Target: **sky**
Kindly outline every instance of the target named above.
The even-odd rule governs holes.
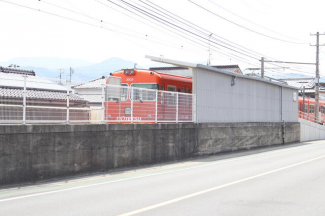
[[[125,0],[126,4],[121,0],[0,0],[0,25],[1,29],[0,44],[0,62],[22,57],[55,57],[86,60],[93,63],[97,63],[113,57],[133,61],[141,65],[147,65],[151,63],[144,55],[161,56],[165,58],[195,63],[207,64],[210,50],[210,61],[212,65],[238,64],[242,69],[260,67],[260,58],[264,57],[269,60],[311,63],[316,63],[316,46],[316,37],[311,35],[317,32],[324,34],[325,2],[320,0],[172,0]],[[277,74],[294,72],[300,72],[306,75],[315,76],[315,65],[287,64],[275,64],[266,63],[265,67],[270,71]],[[320,47],[320,74],[324,75],[322,64],[325,60],[325,48]],[[137,13],[127,6],[127,2],[143,10],[153,18]],[[151,6],[160,7],[160,11],[164,9],[164,14],[158,15],[159,11],[154,11]],[[168,12],[173,13],[180,21],[169,19]],[[325,44],[325,34],[320,39],[320,44]],[[116,4],[129,9],[124,10]],[[174,28],[167,27],[163,22]]]

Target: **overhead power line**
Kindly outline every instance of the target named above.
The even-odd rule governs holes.
[[[308,44],[308,43],[299,39],[298,39],[291,37],[288,36],[272,30],[267,28],[264,26],[260,25],[245,18],[231,11],[220,5],[216,3],[212,0],[207,0],[210,2],[220,8],[235,16],[240,18],[244,20],[257,26],[266,30],[274,33],[288,38],[293,39],[297,41],[300,41],[306,44]]]
[[[264,62],[268,62],[281,63],[297,64],[303,64],[312,65],[316,65],[316,63],[309,63],[297,62],[293,62],[279,61],[274,61],[264,60]]]
[[[296,42],[284,40],[267,35],[256,31],[245,27],[230,20],[217,14],[206,8],[196,3],[191,0],[188,1],[200,8],[220,18],[237,26],[242,28],[259,35],[272,39],[279,41],[286,42],[286,43],[299,44],[305,44],[307,43]]]
[[[165,24],[181,30],[185,32],[195,36],[201,39],[208,45],[209,41],[209,38],[204,37],[185,28],[170,22],[157,16],[142,9],[137,7],[130,3],[123,0],[120,0],[120,1],[137,11],[157,21],[161,23],[165,23]],[[227,49],[241,54],[247,57],[257,60],[257,58],[252,56],[238,51],[234,49],[221,44],[214,41],[210,41],[213,43]],[[114,3],[110,0],[108,0],[108,1]]]

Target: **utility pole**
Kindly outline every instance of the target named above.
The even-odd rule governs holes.
[[[61,80],[63,72],[63,69],[59,69],[60,71],[59,75],[60,79],[60,83],[61,85]]]
[[[209,36],[209,45],[208,56],[208,60],[207,65],[210,66],[211,62],[211,57],[210,44],[211,37],[213,34],[212,32]]]
[[[319,32],[315,33],[317,34],[311,34],[312,36],[316,36],[316,45],[312,45],[312,46],[316,46],[316,74],[315,91],[315,117],[314,121],[317,123],[319,123],[319,78],[320,80],[319,71],[319,37],[321,35],[325,35],[325,34],[319,34]],[[320,45],[323,46],[325,45]]]
[[[70,66],[70,80],[71,82],[72,73],[73,75],[74,71]]]
[[[306,111],[305,106],[305,86],[303,86],[303,91],[302,89],[303,93],[302,91],[303,98],[303,102],[302,107],[303,105],[302,109],[303,113],[303,119],[305,119],[305,115]]]
[[[261,60],[261,78],[264,78],[264,57],[262,57]]]

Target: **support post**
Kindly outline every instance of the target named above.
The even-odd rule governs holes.
[[[176,123],[178,123],[178,110],[179,102],[178,101],[179,97],[179,93],[177,91],[176,94]]]
[[[305,119],[305,111],[306,113],[305,104],[305,86],[303,86],[303,105],[302,109],[303,115],[303,119]]]
[[[262,57],[261,60],[261,78],[264,78],[264,57]]]
[[[26,75],[22,77],[24,77],[24,83],[23,98],[23,124],[26,124],[26,106],[27,102],[26,104],[27,99],[26,101],[27,93],[27,77]]]
[[[192,115],[192,120],[195,124],[196,122],[196,95],[194,94],[192,94],[192,113],[193,117]]]
[[[159,122],[158,121],[158,89],[156,89],[156,97],[155,112],[155,123]]]
[[[283,116],[283,88],[281,85],[281,103],[280,101],[281,107],[281,123],[282,143],[283,145],[285,142],[285,122]]]
[[[131,86],[131,123],[133,123],[133,103],[134,97],[133,93],[133,89]]]
[[[105,84],[103,84],[102,87],[102,92],[101,96],[102,100],[101,115],[101,122],[104,123],[105,117],[104,118],[105,114],[105,108],[104,110],[105,106],[105,93],[104,88],[105,90]]]
[[[315,122],[318,123],[319,123],[319,32],[317,32],[316,38],[317,36],[316,51],[316,77],[315,88],[316,86],[315,93]]]
[[[70,120],[69,106],[70,100],[70,82],[67,80],[66,84],[67,82],[67,105],[66,120],[66,124],[69,124]]]
[[[313,34],[313,36],[316,36],[316,45],[313,46],[316,46],[316,69],[315,86],[315,116],[314,121],[317,123],[321,122],[319,120],[319,78],[320,80],[319,71],[319,46],[324,46],[324,44],[322,45],[319,44],[319,36],[321,35],[325,35],[325,34],[319,34],[319,32],[315,33],[317,34]]]

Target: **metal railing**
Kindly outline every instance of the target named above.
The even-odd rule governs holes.
[[[195,110],[195,95],[178,92],[173,92],[161,91],[153,89],[137,88],[127,86],[109,85],[98,83],[92,87],[82,87],[85,83],[67,80],[52,79],[29,76],[15,75],[5,76],[1,75],[0,88],[0,124],[33,124],[38,123],[47,124],[51,123],[66,124],[91,123],[147,123],[170,122],[194,122]]]
[[[325,121],[325,116],[320,114],[318,117],[314,114],[316,113],[311,113],[299,111],[298,116],[300,118],[313,122],[320,123],[324,123]]]
[[[154,89],[136,88],[134,87],[107,85],[106,88],[105,108],[104,106],[105,114],[105,121],[110,122],[156,122],[194,122],[195,111],[194,107],[195,95],[186,93],[176,92],[162,91]]]

